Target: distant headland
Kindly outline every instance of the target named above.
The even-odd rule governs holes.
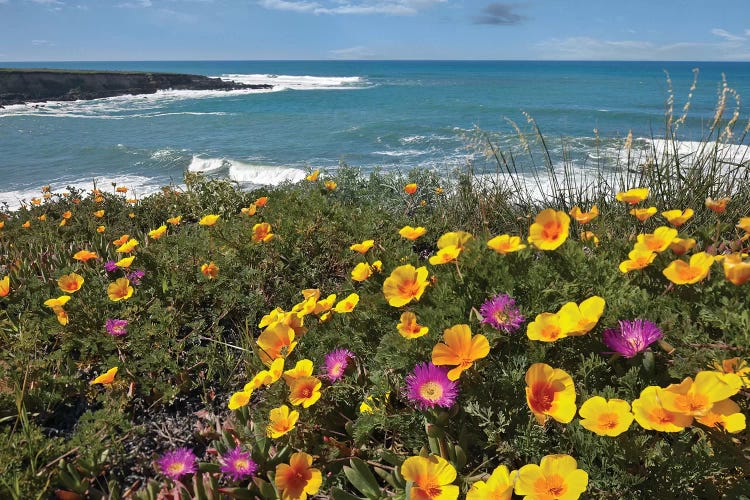
[[[199,75],[168,73],[118,71],[63,70],[47,69],[8,69],[0,68],[0,107],[9,105],[49,101],[66,101],[95,99],[122,95],[153,94],[160,90],[210,90],[269,89],[274,86],[266,84],[256,84],[250,85]]]

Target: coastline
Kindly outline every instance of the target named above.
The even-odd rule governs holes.
[[[269,84],[249,84],[192,74],[149,72],[74,70],[0,68],[0,108],[5,106],[32,103],[36,104],[52,101],[67,101],[88,100],[127,95],[153,94],[161,90],[218,90],[222,91],[241,90],[267,90],[274,87]]]

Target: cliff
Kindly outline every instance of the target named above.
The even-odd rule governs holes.
[[[273,85],[248,85],[199,75],[141,72],[95,71],[35,69],[0,69],[0,106],[32,102],[84,100],[131,94],[151,94],[164,89],[185,90],[225,90],[248,89],[270,89]]]

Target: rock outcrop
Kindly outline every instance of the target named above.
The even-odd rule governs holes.
[[[151,94],[161,90],[171,89],[178,90],[219,90],[254,89],[270,89],[273,85],[250,85],[198,75],[142,72],[93,71],[57,70],[47,69],[0,69],[0,106],[33,102],[84,100],[132,94]]]

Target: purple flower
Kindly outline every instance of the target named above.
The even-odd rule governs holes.
[[[525,319],[520,313],[513,298],[505,294],[499,294],[484,302],[480,309],[480,313],[483,319],[481,323],[488,324],[497,329],[509,333],[514,333],[521,325]]]
[[[331,381],[335,381],[341,378],[348,366],[349,360],[355,357],[353,353],[346,349],[336,349],[325,356],[326,374]]]
[[[107,331],[110,335],[117,336],[121,336],[126,334],[127,332],[126,328],[128,324],[128,320],[117,319],[111,318],[107,320],[105,326]]]
[[[134,270],[126,275],[126,278],[131,281],[132,284],[136,285],[140,285],[140,281],[145,275],[145,271],[143,270]]]
[[[656,324],[647,320],[638,319],[631,321],[619,321],[619,327],[607,329],[603,332],[603,342],[611,349],[627,358],[631,358],[648,348],[652,343],[662,338],[663,334]]]
[[[184,448],[180,448],[166,453],[157,461],[157,463],[161,473],[173,480],[178,480],[181,476],[193,473],[197,471],[196,462],[197,458],[191,449]]]
[[[234,481],[239,481],[251,476],[257,471],[257,465],[250,457],[250,452],[242,452],[240,446],[235,447],[220,458],[221,466],[221,471],[230,477]]]
[[[118,267],[115,261],[111,260],[109,260],[105,262],[104,267],[105,271],[110,273],[115,271],[119,268]]]
[[[421,409],[431,408],[438,406],[445,408],[449,408],[453,405],[458,394],[458,383],[449,379],[447,375],[448,370],[442,367],[438,367],[431,363],[423,363],[415,366],[412,373],[406,377],[406,395],[409,400]]]

